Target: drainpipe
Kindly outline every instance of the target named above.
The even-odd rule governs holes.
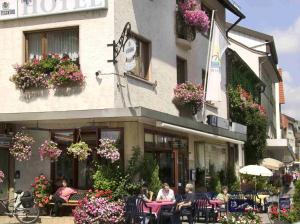
[[[228,28],[226,32],[226,36],[228,37],[228,34],[230,31],[232,29],[243,19],[246,17],[239,17],[239,19]]]

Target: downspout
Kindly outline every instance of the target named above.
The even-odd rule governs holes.
[[[243,19],[246,17],[239,17],[239,19],[228,28],[226,32],[226,36],[228,37],[228,34],[230,31],[232,29]]]

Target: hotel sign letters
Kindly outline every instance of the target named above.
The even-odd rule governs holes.
[[[23,18],[41,16],[46,15],[67,13],[79,11],[84,11],[100,9],[106,9],[108,6],[108,0],[0,0],[0,20],[7,20]]]

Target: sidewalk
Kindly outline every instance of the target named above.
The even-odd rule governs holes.
[[[70,216],[66,217],[56,217],[42,216],[38,222],[36,223],[49,224],[74,224],[73,217]],[[0,223],[3,224],[19,224],[19,222],[14,218],[10,218],[6,216],[0,216]]]

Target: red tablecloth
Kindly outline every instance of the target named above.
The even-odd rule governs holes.
[[[159,214],[161,207],[167,205],[171,205],[175,204],[175,202],[169,201],[164,201],[160,202],[154,201],[153,202],[149,202],[145,204],[148,206],[143,208],[144,212],[150,212],[150,210],[149,208],[153,209],[152,210],[152,215],[153,213],[156,217]]]

